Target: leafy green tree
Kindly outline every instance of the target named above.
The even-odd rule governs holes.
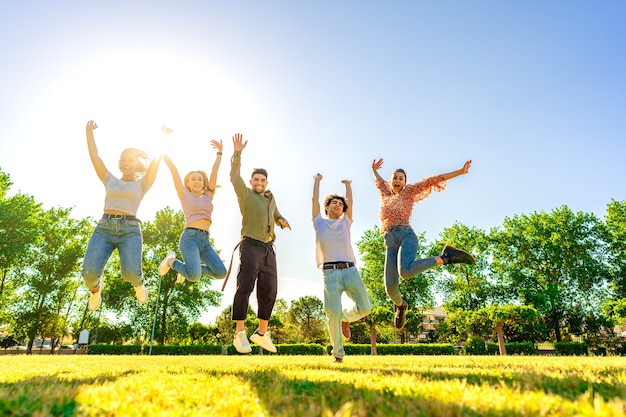
[[[360,272],[373,304],[373,311],[369,316],[362,319],[370,325],[370,339],[372,343],[372,354],[375,354],[376,330],[387,327],[391,330],[395,308],[393,303],[387,295],[385,290],[384,275],[385,257],[386,249],[383,236],[378,226],[366,231],[356,245],[362,260],[364,264]],[[414,309],[418,307],[431,306],[435,303],[432,293],[433,273],[429,270],[408,279],[401,279],[400,290],[408,304]],[[410,334],[420,334],[421,314],[407,314],[407,319],[405,327],[399,334],[402,343],[407,341]],[[417,257],[426,257],[426,247],[424,233],[420,233],[418,237],[419,246]]]
[[[536,308],[548,327],[553,331],[556,341],[562,341],[561,327],[566,322],[569,310],[575,305],[581,305],[583,309],[591,310],[600,305],[606,295],[604,290],[609,278],[605,260],[607,248],[602,238],[603,234],[602,225],[594,215],[581,212],[575,213],[565,206],[548,213],[542,212],[527,215],[517,215],[512,218],[506,218],[500,229],[494,229],[491,233],[495,243],[492,265],[492,269],[510,293],[523,304]]]
[[[326,317],[322,300],[314,296],[304,296],[292,302],[288,314],[289,320],[297,330],[300,336],[305,342],[310,343],[326,341]]]
[[[609,262],[611,266],[612,280],[612,289],[615,294],[615,299],[626,299],[626,201],[620,201],[612,200],[607,206],[607,213],[605,218],[606,236],[610,249],[609,258]]]
[[[144,241],[143,262],[144,278],[148,292],[148,302],[144,306],[137,304],[132,286],[122,280],[116,258],[109,262],[113,268],[106,268],[110,271],[103,296],[103,306],[121,317],[125,316],[134,327],[138,337],[151,335],[153,324],[155,324],[155,340],[160,344],[181,342],[189,338],[189,327],[208,307],[220,305],[221,293],[210,288],[212,278],[203,275],[199,282],[191,283],[187,281],[183,284],[175,284],[177,273],[172,269],[163,277],[158,276],[157,267],[168,252],[177,248],[181,231],[185,228],[185,219],[182,212],[167,207],[156,213],[154,221],[141,224]]]
[[[20,268],[26,265],[29,253],[40,237],[40,222],[41,204],[35,202],[32,197],[19,193],[11,197],[6,196],[12,184],[9,175],[0,169],[0,324],[7,323],[9,319],[7,313],[11,304],[16,300],[17,294],[15,290],[21,285],[20,281],[23,281],[23,276],[20,272]]]
[[[537,317],[537,312],[533,307],[514,305],[493,305],[480,309],[473,314],[476,321],[483,322],[488,321],[492,325],[496,332],[500,355],[505,356],[506,352],[504,332],[504,325],[511,322],[516,324],[533,322]]]
[[[39,336],[43,339],[50,337],[52,341],[51,345],[53,350],[69,329],[67,324],[74,313],[76,306],[75,302],[77,291],[81,281],[77,276],[88,237],[89,223],[85,220],[76,220],[70,217],[71,209],[56,208],[41,212],[42,235],[39,244],[31,250],[29,258],[29,267],[23,270],[24,276],[20,290],[23,295],[22,300],[13,307],[14,326],[20,328],[29,339],[28,350],[32,347],[34,337]]]
[[[465,250],[472,254],[476,260],[475,265],[457,264],[433,269],[438,291],[444,298],[444,308],[448,311],[459,309],[475,311],[497,302],[508,302],[508,295],[488,273],[491,259],[492,244],[487,233],[482,230],[455,223],[452,227],[446,228],[435,242],[430,246],[429,256],[439,255],[444,245],[448,244]]]

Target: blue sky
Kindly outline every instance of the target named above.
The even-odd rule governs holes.
[[[175,130],[167,149],[181,172],[210,168],[215,157],[209,140],[223,138],[225,158],[219,173],[212,235],[226,260],[239,237],[240,216],[228,177],[232,133],[241,132],[249,142],[242,159],[244,178],[257,166],[269,170],[268,183],[293,230],[278,231],[279,296],[290,300],[309,293],[322,297],[321,276],[315,265],[313,228],[310,222],[312,175],[322,173],[321,195],[344,191],[341,179],[352,179],[354,192],[353,242],[378,223],[379,198],[373,186],[371,160],[384,157],[381,175],[387,179],[394,168],[404,167],[411,183],[427,176],[460,168],[466,159],[474,160],[469,175],[452,180],[446,189],[415,206],[412,224],[430,240],[456,221],[486,230],[501,224],[505,217],[566,206],[603,217],[610,199],[626,200],[624,160],[626,137],[626,7],[623,1],[562,1],[540,2],[453,1],[232,2],[178,1],[36,2],[4,2],[0,7],[0,121],[3,133],[0,143],[0,168],[11,175],[13,190],[30,194],[47,207],[73,207],[75,217],[100,217],[104,191],[89,161],[84,135],[85,122],[97,121],[96,142],[107,167],[115,174],[120,151],[129,145],[160,153],[160,125],[167,124]],[[152,221],[155,212],[166,206],[180,208],[170,175],[163,163],[155,184],[140,206],[139,218]],[[207,320],[232,302],[232,281],[221,306],[205,314]]]

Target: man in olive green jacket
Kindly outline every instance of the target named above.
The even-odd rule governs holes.
[[[256,284],[257,294],[259,326],[249,340],[272,353],[277,351],[270,337],[270,333],[267,329],[277,294],[277,271],[275,251],[273,243],[275,239],[274,224],[291,229],[289,223],[278,211],[274,197],[267,188],[267,171],[260,168],[253,170],[249,189],[240,175],[241,154],[247,143],[243,141],[241,133],[233,135],[234,154],[231,160],[230,178],[236,193],[242,217],[241,242],[239,250],[240,256],[240,264],[237,276],[237,287],[233,302],[231,319],[237,322],[233,345],[239,353],[249,353],[251,349],[245,331],[245,321],[247,314],[250,296]]]

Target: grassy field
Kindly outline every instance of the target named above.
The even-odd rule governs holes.
[[[7,416],[363,416],[626,416],[626,357],[577,357],[349,356],[342,365],[332,365],[329,357],[311,356],[80,356],[7,355],[0,357],[0,415]]]

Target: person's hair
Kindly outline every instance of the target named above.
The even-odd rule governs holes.
[[[146,152],[136,148],[127,148],[122,151],[120,158],[125,154],[129,154],[137,158],[137,164],[135,168],[135,175],[137,179],[142,178],[146,173],[148,169],[150,162],[149,154]]]
[[[328,214],[328,208],[334,198],[342,201],[343,205],[343,209],[344,213],[347,211],[348,207],[345,197],[337,194],[330,194],[325,198],[324,202],[325,214]]]
[[[395,169],[392,174],[397,172],[402,173],[403,173],[405,177],[405,181],[408,181],[407,175],[404,169],[400,168],[396,169]]]
[[[268,175],[266,170],[262,168],[254,168],[251,175],[251,178],[254,177],[255,174],[261,174],[265,176],[267,180]]]
[[[215,190],[211,190],[209,187],[209,180],[207,175],[204,171],[200,170],[194,170],[196,171],[191,171],[185,175],[184,180],[184,185],[187,190],[191,192],[190,187],[188,182],[189,178],[192,174],[197,173],[201,175],[203,179],[203,191],[210,191],[214,192]]]

